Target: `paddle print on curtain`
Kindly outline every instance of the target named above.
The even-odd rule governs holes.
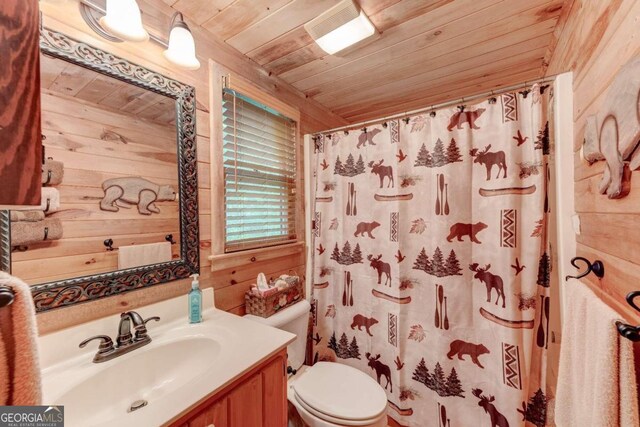
[[[551,177],[547,161],[550,149],[550,88],[533,87],[530,93],[508,93],[461,109],[452,108],[356,130],[314,136],[315,188],[313,247],[314,359],[348,364],[376,378],[388,394],[389,416],[402,426],[467,427],[550,426],[549,402],[551,398],[546,378],[549,338],[550,288],[554,280],[551,267],[552,254],[547,232],[550,213],[548,189]]]

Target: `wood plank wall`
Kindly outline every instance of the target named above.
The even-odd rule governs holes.
[[[640,314],[631,309],[624,301],[624,297],[629,291],[640,290],[640,178],[640,172],[633,172],[631,192],[625,199],[613,200],[599,194],[597,188],[604,166],[604,161],[591,165],[581,159],[580,152],[584,136],[585,118],[598,111],[606,89],[619,69],[634,56],[640,55],[640,2],[636,0],[593,1],[589,0],[569,0],[555,33],[554,49],[546,71],[549,75],[573,70],[574,100],[574,137],[575,199],[576,209],[581,221],[581,233],[576,236],[578,255],[591,259],[600,259],[605,263],[606,275],[600,283],[592,274],[588,278],[591,285],[605,301],[629,317],[630,321],[640,322]]]
[[[64,234],[62,239],[29,245],[28,251],[13,251],[12,256],[12,273],[30,284],[34,284],[118,270],[118,251],[106,251],[103,241],[110,238],[114,240],[114,247],[146,243],[165,242],[165,235],[171,234],[179,241],[179,207],[177,201],[156,202],[160,212],[151,216],[142,216],[135,206],[115,212],[102,211],[99,205],[103,196],[102,183],[106,179],[136,175],[162,185],[169,185],[178,190],[178,177],[175,134],[175,125],[146,120],[73,97],[64,95],[42,87],[42,130],[46,155],[66,165],[63,182],[55,188],[60,192],[61,206],[47,217],[61,219]],[[174,258],[180,257],[179,242],[171,247]],[[166,109],[174,111],[171,99],[167,98]],[[200,192],[206,194],[207,188],[200,188]],[[156,100],[162,95],[153,94]]]
[[[243,299],[244,292],[260,270],[270,277],[293,269],[304,274],[304,251],[295,256],[286,256],[227,268],[212,274],[208,257],[211,253],[211,219],[210,174],[215,165],[211,165],[209,143],[209,104],[208,59],[212,59],[233,73],[240,75],[279,100],[301,111],[301,135],[346,124],[343,120],[283,81],[270,75],[260,66],[223,43],[213,39],[192,24],[199,60],[203,65],[200,70],[192,72],[180,70],[165,61],[162,55],[162,47],[152,42],[138,43],[110,43],[94,34],[81,19],[76,0],[61,5],[41,4],[44,26],[48,27],[142,65],[195,87],[198,107],[197,115],[200,230],[201,283],[203,287],[214,287],[216,291],[216,307],[241,314],[244,310]],[[101,317],[185,294],[189,288],[190,280],[182,280],[66,308],[38,314],[39,333],[43,334]],[[161,0],[137,0],[143,12],[143,22],[149,31],[165,38],[171,17],[174,11]]]

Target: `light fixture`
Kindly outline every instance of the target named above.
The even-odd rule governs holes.
[[[173,15],[169,29],[169,42],[153,34],[148,34],[142,25],[141,13],[135,0],[80,0],[80,14],[88,26],[100,36],[112,42],[120,42],[124,40],[135,41],[142,41],[151,40],[165,47],[164,56],[170,62],[184,69],[193,70],[199,69],[200,63],[196,57],[194,39],[188,26],[185,22],[182,13],[177,12]],[[123,19],[122,13],[126,15]]]
[[[331,55],[341,51],[376,34],[376,29],[366,15],[353,0],[344,0],[308,23],[304,26],[306,30],[320,47],[326,52]]]
[[[135,0],[106,0],[106,15],[99,20],[101,26],[110,33],[124,40],[139,42],[149,40],[149,35],[142,25],[141,12]]]
[[[164,57],[169,61],[183,68],[190,70],[196,70],[200,68],[200,63],[197,58],[195,52],[195,42],[191,32],[188,26],[184,21],[182,13],[176,12],[173,16],[171,23],[169,37],[168,47],[163,53]]]

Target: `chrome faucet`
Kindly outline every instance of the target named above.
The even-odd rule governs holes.
[[[111,338],[105,335],[98,335],[87,339],[80,343],[79,347],[83,348],[91,341],[95,339],[100,339],[100,344],[98,350],[93,359],[93,363],[99,363],[107,361],[150,343],[151,339],[147,333],[146,323],[152,320],[159,321],[160,317],[154,316],[144,320],[139,314],[133,311],[129,311],[121,314],[121,315],[115,347]],[[131,325],[132,323],[135,335],[132,334]]]

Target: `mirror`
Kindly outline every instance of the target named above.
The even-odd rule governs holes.
[[[197,175],[195,143],[195,97],[193,88],[52,31],[44,29],[41,35],[41,76],[43,155],[43,196],[40,208],[29,211],[3,211],[0,218],[1,267],[33,286],[36,309],[42,311],[186,277],[198,271]]]

